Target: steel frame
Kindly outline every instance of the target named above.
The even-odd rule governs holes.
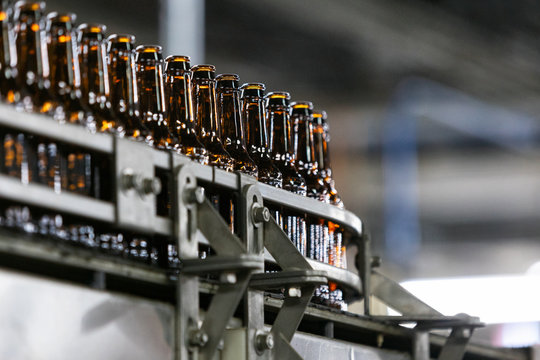
[[[135,229],[142,233],[170,236],[176,240],[182,265],[176,281],[176,360],[213,359],[222,342],[226,327],[240,302],[244,299],[245,359],[300,359],[290,343],[304,315],[316,287],[329,281],[337,282],[343,288],[348,299],[364,298],[366,316],[373,321],[388,324],[417,323],[414,358],[420,360],[429,358],[430,341],[427,331],[434,328],[448,328],[453,329],[439,357],[444,360],[462,357],[473,329],[482,325],[477,319],[467,316],[445,317],[407,292],[397,284],[376,271],[377,259],[371,257],[369,236],[360,219],[348,211],[259,183],[252,178],[193,163],[183,156],[152,149],[143,144],[103,134],[89,134],[85,129],[69,124],[59,124],[47,117],[16,112],[11,108],[0,104],[0,126],[47,137],[108,155],[114,159],[115,199],[109,202],[69,193],[55,193],[45,186],[34,184],[23,185],[16,179],[0,174],[0,198],[25,203],[108,223],[120,228]],[[271,216],[264,201],[284,206],[343,225],[351,235],[351,243],[359,247],[356,264],[360,275],[303,257]],[[233,234],[219,214],[205,197],[203,188],[198,185],[200,180],[239,193],[240,238]],[[164,169],[173,175],[172,200],[173,218],[156,216],[156,196],[161,186],[155,172],[156,168]],[[284,287],[286,296],[270,331],[265,327],[264,312],[265,302],[264,291]],[[200,274],[216,274],[219,284],[204,318],[199,317]],[[404,315],[400,317],[370,316],[369,295],[374,295]],[[204,260],[198,259],[198,245],[210,244],[217,254]],[[264,261],[275,261],[282,269],[280,273],[264,274]],[[152,271],[138,274],[152,279]]]

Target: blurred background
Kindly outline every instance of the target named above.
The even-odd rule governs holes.
[[[237,72],[243,82],[264,82],[268,91],[289,90],[294,100],[312,100],[317,108],[328,111],[332,137],[331,148],[336,183],[347,208],[361,217],[371,232],[376,253],[383,257],[382,272],[403,283],[407,288],[447,315],[467,311],[492,325],[476,334],[479,340],[497,345],[516,346],[540,343],[540,123],[540,3],[536,1],[485,0],[480,2],[463,0],[339,0],[329,1],[256,0],[95,0],[91,1],[47,0],[47,10],[76,11],[79,22],[99,22],[108,25],[108,32],[133,33],[139,44],[158,43],[164,46],[164,53],[190,55],[194,63],[215,63],[218,73]]]

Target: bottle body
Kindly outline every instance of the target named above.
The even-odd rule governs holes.
[[[283,178],[282,183],[284,189],[305,196],[307,192],[307,187],[304,178],[300,175],[295,162],[295,157],[293,145],[293,129],[290,118],[290,110],[289,103],[290,95],[285,92],[274,92],[266,95],[266,117],[268,121],[268,128],[271,129],[269,145],[271,157],[274,165],[281,171]]]
[[[165,93],[167,113],[167,119],[170,133],[176,138],[176,143],[174,147],[178,152],[202,164],[208,164],[208,153],[198,138],[196,132],[196,128],[194,116],[192,96],[191,74],[190,70],[189,57],[185,56],[170,56],[166,59],[165,80]]]
[[[215,79],[215,67],[211,65],[198,65],[192,68],[193,97],[194,107],[197,129],[197,135],[200,140],[209,153],[209,164],[227,171],[233,171],[234,162],[223,146],[220,137],[220,125],[218,120],[216,104]]]
[[[83,24],[78,27],[78,42],[79,64],[81,79],[81,85],[82,101],[87,108],[89,108],[95,120],[98,131],[110,133],[120,136],[124,136],[124,126],[119,119],[117,119],[113,116],[110,100],[110,91],[105,34],[106,26],[99,24]]]
[[[259,181],[263,182],[276,187],[281,188],[283,184],[283,176],[281,172],[277,167],[273,165],[269,149],[269,145],[264,107],[264,92],[265,88],[264,84],[258,83],[247,83],[242,86],[242,108],[243,122],[245,130],[248,153],[258,166],[259,170]]]
[[[307,196],[317,199],[324,202],[329,202],[329,196],[326,188],[318,176],[318,168],[315,160],[315,156],[313,136],[313,115],[312,117],[313,105],[309,102],[297,102],[292,104],[292,109],[291,122],[294,129],[293,137],[293,146],[295,151],[298,169],[303,178],[306,180],[307,188]]]
[[[244,137],[244,131],[241,117],[240,98],[239,94],[240,90],[238,85],[239,79],[236,74],[221,74],[216,79],[216,90],[218,115],[220,122],[221,137],[225,150],[230,154],[234,161],[234,170],[255,177],[259,174],[257,166],[247,153]]]
[[[24,110],[36,112],[53,116],[58,120],[63,120],[63,109],[50,91],[49,70],[49,61],[46,40],[43,35],[44,26],[44,22],[42,18],[45,7],[45,2],[18,2],[16,8],[14,17],[15,21],[16,48],[17,66],[16,64]]]
[[[150,131],[153,139],[153,143],[156,148],[164,149],[168,149],[172,148],[174,141],[169,131],[165,114],[165,97],[163,77],[163,67],[162,50],[160,46],[150,45],[141,45],[136,48],[136,69],[137,87],[140,105],[139,109],[141,116],[143,122]]]
[[[108,37],[108,57],[110,96],[111,106],[114,117],[123,124],[126,137],[152,145],[153,141],[150,131],[142,122],[139,111],[138,92],[136,79],[134,47],[135,37],[131,35],[118,34],[114,34]]]
[[[78,52],[76,48],[76,39],[73,24],[76,18],[75,14],[61,14],[54,12],[47,15],[47,41],[50,70],[50,76],[51,90],[60,103],[63,107],[65,115],[65,120],[71,123],[81,124],[86,127],[91,131],[95,131],[96,127],[89,109],[82,102],[82,94],[80,90],[80,73],[78,56]]]

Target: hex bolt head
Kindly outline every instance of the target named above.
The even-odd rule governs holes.
[[[302,296],[302,292],[300,288],[296,287],[291,287],[287,289],[287,296],[291,298],[299,298]]]
[[[221,274],[220,275],[220,282],[224,284],[235,284],[237,281],[237,277],[235,273],[229,272],[225,272]]]
[[[123,170],[122,175],[121,182],[123,189],[128,190],[135,188],[136,184],[135,174],[131,168],[127,168]]]
[[[372,257],[370,262],[371,268],[377,268],[381,266],[382,262],[382,260],[380,256],[374,256]]]
[[[269,350],[273,349],[274,345],[273,333],[261,333],[263,334],[258,334],[255,341],[257,350],[263,352],[261,351]]]
[[[202,204],[205,200],[205,192],[204,188],[200,187],[197,187],[193,189],[186,189],[184,193],[185,197],[186,198],[184,198],[187,203],[195,204]]]
[[[271,215],[269,210],[265,207],[255,203],[252,209],[252,213],[254,222],[259,223],[265,223],[269,221],[270,221]]]
[[[153,178],[145,178],[143,181],[142,191],[145,195],[150,194],[157,195],[161,192],[162,188],[162,184],[160,179],[155,177]]]
[[[189,342],[192,346],[203,347],[208,343],[209,338],[207,334],[201,330],[195,330],[190,332],[189,338]]]

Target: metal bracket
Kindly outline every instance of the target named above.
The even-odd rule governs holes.
[[[221,340],[227,324],[233,315],[247,288],[252,272],[257,270],[261,271],[264,265],[261,258],[255,255],[249,255],[246,248],[239,238],[232,234],[221,216],[204,196],[203,188],[198,187],[183,190],[181,197],[196,206],[197,228],[208,241],[217,254],[203,260],[191,257],[184,260],[181,274],[187,276],[207,272],[220,273],[220,284],[216,293],[212,299],[201,327],[193,329],[192,342],[199,346],[198,354],[200,359],[212,360]]]
[[[311,298],[317,286],[328,282],[324,272],[314,270],[309,263],[299,252],[285,233],[270,215],[267,208],[257,209],[259,215],[255,214],[264,225],[264,245],[282,269],[282,272],[269,274],[257,274],[253,276],[251,286],[257,289],[269,289],[286,286],[286,295],[282,307],[278,313],[271,330],[272,355],[274,359],[301,359],[290,343],[302,319]]]

